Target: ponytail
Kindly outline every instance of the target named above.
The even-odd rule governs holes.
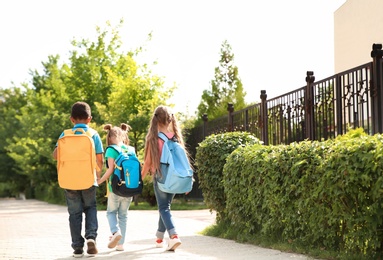
[[[123,142],[125,145],[129,145],[130,143],[129,137],[128,135],[128,131],[130,131],[132,129],[131,126],[127,125],[129,124],[121,123],[120,128],[123,130],[124,134],[123,138]]]
[[[111,128],[112,130],[112,126],[111,124],[107,124],[104,126],[104,130],[107,132],[106,141],[106,145],[109,146],[110,132]]]

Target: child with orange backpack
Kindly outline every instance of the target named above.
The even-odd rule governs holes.
[[[77,102],[72,105],[70,121],[71,120],[75,127],[63,131],[59,138],[53,153],[53,157],[57,160],[58,181],[61,188],[65,189],[65,195],[68,209],[69,217],[70,230],[72,241],[71,245],[74,250],[73,255],[75,258],[82,257],[84,253],[83,249],[85,241],[81,234],[82,226],[83,213],[85,213],[85,236],[88,255],[95,256],[98,252],[96,245],[96,241],[98,226],[96,202],[96,187],[98,187],[97,180],[99,177],[103,161],[103,146],[99,135],[96,130],[92,129],[88,125],[92,119],[90,106],[84,102]]]

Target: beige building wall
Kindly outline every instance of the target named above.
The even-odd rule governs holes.
[[[370,54],[373,43],[383,43],[383,0],[347,0],[343,5],[334,12],[334,62],[335,74],[372,61]]]

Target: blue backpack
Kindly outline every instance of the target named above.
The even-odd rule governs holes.
[[[118,157],[115,159],[114,170],[112,178],[111,183],[112,190],[116,195],[124,197],[131,197],[135,195],[141,194],[143,189],[143,183],[141,175],[141,165],[136,155],[133,147],[128,147],[128,151],[125,151],[120,147],[116,145],[111,145],[106,149],[111,148],[115,150],[119,153]],[[107,166],[109,168],[108,163]]]
[[[183,147],[180,145],[175,137],[169,139],[163,132],[158,133],[158,137],[164,141],[164,143],[160,160],[160,165],[161,175],[157,175],[157,183],[160,190],[164,192],[171,193],[180,194],[189,192],[192,190],[193,182],[193,170],[191,169],[187,155]]]

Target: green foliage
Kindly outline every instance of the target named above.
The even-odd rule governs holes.
[[[225,198],[226,204],[218,200],[220,207],[215,207],[222,219],[230,228],[250,237],[256,236],[275,244],[289,244],[295,248],[300,248],[317,253],[324,250],[343,259],[348,259],[352,256],[361,259],[374,259],[381,256],[383,236],[383,178],[381,174],[383,170],[383,135],[368,136],[359,128],[333,140],[320,142],[305,141],[288,145],[271,146],[251,145],[240,147],[228,155],[224,164],[221,180],[224,194],[218,198]],[[207,198],[211,198],[211,194],[217,194],[217,188],[211,185]],[[216,164],[212,161],[210,165],[205,165],[204,169],[214,168]]]
[[[211,90],[204,90],[197,110],[197,118],[201,119],[204,113],[208,114],[209,120],[211,120],[227,114],[227,104],[231,102],[236,110],[240,110],[246,107],[245,101],[244,101],[246,94],[243,89],[242,83],[239,77],[238,69],[234,64],[234,55],[228,42],[224,41],[221,46],[219,66],[215,68],[214,76],[215,78],[211,82]]]
[[[19,119],[21,114],[21,109],[27,102],[26,96],[22,89],[14,87],[16,88],[4,89],[0,89],[0,117],[2,121],[0,125],[0,139],[2,140],[0,143],[0,183],[2,184],[0,187],[0,193],[4,196],[16,196],[20,192],[26,192],[26,186],[29,185],[24,183],[24,174],[20,169],[19,165],[15,161],[10,155],[7,147],[8,143],[12,143],[12,139],[15,135],[15,132],[20,128],[21,124]]]
[[[197,151],[195,161],[196,168],[199,180],[199,186],[202,190],[206,205],[212,210],[216,210],[218,213],[218,219],[223,217],[225,213],[226,202],[226,198],[222,181],[223,181],[223,167],[226,161],[226,158],[236,149],[241,146],[243,146],[262,143],[258,139],[249,133],[245,132],[232,132],[228,133],[208,136],[205,140],[201,142],[197,148]]]
[[[153,187],[153,180],[152,176],[147,175],[144,179],[143,181],[144,183],[143,191],[140,197],[142,197],[150,206],[154,206],[157,205]]]
[[[62,62],[59,56],[49,56],[47,61],[43,62],[43,71],[31,71],[32,81],[32,86],[25,85],[23,89],[15,87],[7,90],[0,90],[0,115],[3,121],[0,127],[0,137],[5,141],[0,143],[0,180],[8,183],[0,187],[0,193],[16,195],[21,192],[27,193],[27,197],[44,196],[50,200],[50,194],[57,194],[51,187],[57,184],[56,162],[52,159],[52,153],[60,133],[65,129],[73,127],[69,119],[72,104],[77,101],[86,101],[92,108],[92,120],[91,127],[96,128],[104,141],[103,123],[111,123],[117,125],[121,123],[127,123],[133,127],[130,133],[131,146],[135,146],[138,156],[143,149],[144,138],[152,112],[158,104],[171,105],[166,102],[173,93],[174,86],[165,87],[162,78],[151,73],[146,64],[140,65],[135,61],[141,50],[125,52],[121,51],[122,44],[119,35],[119,31],[123,21],[113,29],[108,23],[105,29],[96,28],[97,36],[95,41],[83,39],[73,41],[73,49],[69,53],[69,62]],[[99,201],[104,202],[105,189],[100,188],[97,195]]]
[[[107,190],[107,186],[105,181],[103,184],[99,185],[99,186],[96,191],[96,197],[97,205],[98,209],[106,209],[107,203],[107,196],[106,198]]]
[[[200,201],[186,200],[175,197],[172,202],[171,209],[172,211],[177,210],[197,210],[206,209],[206,205],[202,202]],[[152,205],[148,202],[144,201],[146,202],[138,202],[136,206],[136,204],[131,204],[129,210],[158,210],[158,207],[156,203]]]
[[[382,153],[383,155],[383,139],[382,135],[370,136],[359,130],[349,132],[342,138],[337,138],[330,150],[331,156],[328,156],[326,163],[322,165],[323,178],[319,184],[317,193],[315,199],[321,198],[321,202],[316,205],[318,210],[322,212],[326,211],[332,213],[320,218],[316,215],[311,216],[314,222],[320,221],[327,224],[327,229],[332,231],[331,237],[322,230],[319,230],[317,236],[325,237],[329,244],[340,248],[347,253],[352,254],[356,253],[372,255],[372,253],[382,250],[381,243],[383,236],[382,228],[383,226],[383,211],[382,207],[383,197],[383,179],[381,174],[383,170]],[[315,237],[317,240],[321,237]]]
[[[50,203],[62,205],[66,205],[65,196],[64,190],[62,189],[55,183],[48,184],[44,183],[39,183],[41,184],[36,184],[33,190],[33,197],[39,200],[42,200]]]

